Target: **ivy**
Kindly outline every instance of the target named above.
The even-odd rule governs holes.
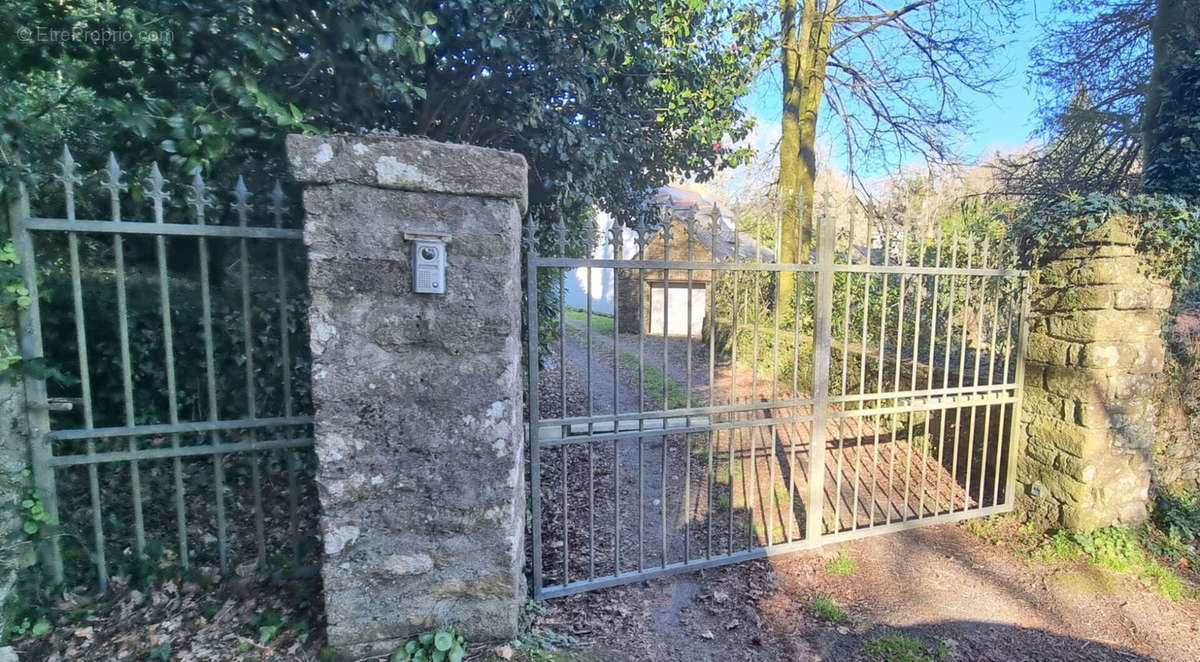
[[[20,268],[20,262],[10,239],[6,239],[0,246],[0,309],[12,306],[23,309],[29,306],[31,302],[29,291],[25,284]],[[7,324],[0,327],[0,378],[12,379],[14,372],[21,363],[21,357],[17,348],[17,340],[14,328]]]
[[[403,646],[395,650],[389,658],[390,662],[460,662],[465,658],[467,644],[463,636],[452,629],[446,629],[433,632],[425,632],[412,639],[408,640]]]
[[[1090,234],[1115,217],[1127,217],[1129,222],[1128,230],[1134,234],[1137,249],[1148,261],[1156,276],[1168,279],[1181,291],[1193,291],[1200,283],[1200,205],[1186,197],[1164,194],[1119,195],[1092,193],[1085,195],[1072,195],[1044,209],[1030,209],[1015,219],[1013,230],[1022,248],[1021,257],[1024,267],[1037,267],[1072,247],[1078,246]]]

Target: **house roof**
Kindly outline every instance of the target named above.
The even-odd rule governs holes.
[[[658,189],[653,199],[654,203],[670,209],[672,219],[682,221],[686,229],[688,219],[695,219],[693,239],[706,246],[717,260],[729,259],[735,255],[735,247],[739,259],[775,262],[774,250],[760,243],[746,232],[736,231],[736,241],[732,215],[728,210],[694,192],[671,186],[665,186]],[[713,222],[719,223],[714,241]]]

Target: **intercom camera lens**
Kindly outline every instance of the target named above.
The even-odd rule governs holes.
[[[438,255],[437,249],[430,247],[423,247],[421,250],[421,258],[427,261],[432,261],[436,259]]]

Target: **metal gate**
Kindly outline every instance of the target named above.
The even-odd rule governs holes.
[[[713,208],[667,208],[657,228],[613,226],[596,256],[566,257],[566,232],[560,222],[550,233],[527,227],[528,346],[532,572],[535,597],[546,598],[688,570],[732,563],[874,534],[1010,511],[1012,506],[1027,310],[1027,274],[1013,267],[1013,247],[962,226],[957,231],[859,226],[849,217],[840,228],[824,206],[815,263],[777,263],[779,227],[743,233]],[[649,304],[652,287],[686,287],[675,315],[663,309],[651,332]],[[685,316],[687,329],[670,329],[671,320]]]
[[[278,183],[259,212],[241,177],[222,206],[198,171],[188,186],[171,187],[154,164],[140,187],[142,209],[128,192],[132,178],[111,156],[94,181],[100,195],[89,196],[71,153],[64,148],[55,184],[43,190],[42,213],[31,213],[29,195],[23,185],[7,208],[14,249],[28,292],[28,303],[20,312],[20,340],[30,434],[33,493],[43,525],[27,529],[37,541],[43,567],[52,582],[76,586],[93,582],[104,591],[111,576],[151,572],[158,567],[269,570],[287,574],[316,562],[315,490],[308,477],[314,464],[308,391],[305,266],[301,229],[294,228]]]

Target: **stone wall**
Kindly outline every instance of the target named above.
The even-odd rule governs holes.
[[[387,652],[413,634],[451,624],[473,640],[513,637],[523,596],[523,392],[522,388],[519,236],[526,199],[526,164],[518,154],[409,138],[337,136],[288,137],[288,156],[295,178],[304,185],[305,241],[309,248],[312,303],[310,315],[317,474],[324,545],[323,575],[329,644],[346,656]],[[408,233],[449,233],[447,292],[441,295],[411,293]]]
[[[1031,302],[1023,415],[1025,438],[1018,468],[1018,504],[1051,524],[1077,530],[1143,521],[1153,472],[1152,452],[1163,385],[1164,348],[1161,327],[1174,292],[1164,283],[1149,276],[1135,249],[1127,219],[1117,217],[1041,268]]]

